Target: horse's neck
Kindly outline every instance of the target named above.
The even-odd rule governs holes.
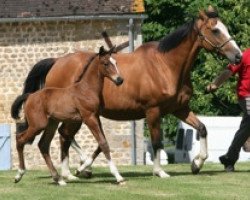
[[[88,68],[79,83],[80,88],[81,87],[86,87],[86,85],[90,86],[92,90],[99,94],[101,91],[103,87],[104,80],[104,76],[99,72],[98,61],[99,63],[98,58],[95,58],[88,67]]]
[[[175,55],[179,58],[176,65],[172,67],[179,68],[180,69],[176,71],[178,71],[185,75],[191,71],[191,68],[200,50],[197,40],[198,35],[194,31],[188,35],[176,48],[171,51],[170,56]],[[169,59],[169,57],[166,58]]]

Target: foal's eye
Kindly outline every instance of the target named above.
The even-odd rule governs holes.
[[[214,29],[212,30],[213,34],[218,35],[220,32],[220,30],[218,29]]]

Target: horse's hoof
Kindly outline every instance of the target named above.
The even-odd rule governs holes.
[[[75,174],[77,177],[90,178],[92,177],[92,171],[89,171],[85,170],[81,172],[77,170],[76,170]]]
[[[195,162],[195,160],[193,160],[191,166],[191,170],[193,174],[198,174],[200,171],[200,167],[197,166]]]
[[[168,178],[171,176],[168,174],[163,170],[158,170],[160,171],[154,171],[153,174],[155,176],[157,176],[161,178]]]
[[[124,180],[120,181],[116,183],[120,186],[122,186],[126,185],[126,181]]]
[[[83,177],[86,178],[91,178],[92,176],[92,171],[83,171],[82,174]]]
[[[81,174],[82,173],[78,170],[75,171],[75,176],[80,176]]]
[[[59,186],[66,186],[68,184],[62,179],[57,182]]]

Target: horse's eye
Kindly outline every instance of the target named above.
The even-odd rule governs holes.
[[[221,32],[220,31],[219,29],[212,29],[213,34],[217,35]]]

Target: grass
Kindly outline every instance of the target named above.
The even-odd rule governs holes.
[[[14,184],[13,182],[16,171],[0,171],[0,199],[3,200],[30,200],[59,200],[63,199],[76,200],[80,199],[89,200],[148,200],[146,199],[161,200],[173,199],[180,200],[219,200],[223,199],[230,200],[246,200],[250,199],[250,163],[241,163],[236,165],[237,172],[233,173],[229,173],[223,172],[223,167],[218,164],[204,164],[203,169],[199,175],[192,175],[190,172],[190,164],[170,164],[163,167],[172,177],[164,180],[157,177],[152,177],[152,166],[137,166],[119,167],[120,172],[127,181],[125,186],[121,186],[114,184],[115,179],[110,174],[108,168],[95,167],[93,173],[93,178],[89,179],[81,179],[77,181],[69,183],[64,187],[60,187],[54,184],[47,170],[31,170],[26,173],[20,183]]]

